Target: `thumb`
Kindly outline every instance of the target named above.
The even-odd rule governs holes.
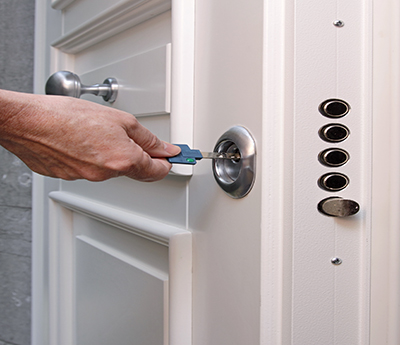
[[[152,157],[169,157],[174,156],[180,153],[181,149],[179,147],[161,140],[138,122],[134,128],[128,128],[127,131],[128,136],[147,153]]]

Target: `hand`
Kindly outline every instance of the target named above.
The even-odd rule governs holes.
[[[0,90],[0,144],[20,158],[32,170],[42,175],[70,180],[85,179],[92,181],[100,181],[123,175],[141,181],[155,181],[164,178],[171,168],[171,164],[164,158],[176,155],[180,152],[180,148],[160,140],[138,122],[134,116],[118,110],[87,101],[63,96],[49,96],[25,94]]]

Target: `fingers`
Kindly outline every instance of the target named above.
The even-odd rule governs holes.
[[[146,152],[152,157],[171,157],[177,155],[181,151],[179,147],[163,141],[159,139],[147,129],[138,122],[137,121],[126,129],[127,135]]]
[[[172,166],[168,161],[162,158],[152,158],[146,153],[144,153],[143,158],[140,163],[134,164],[130,170],[123,175],[144,182],[149,182],[158,181],[162,179],[167,176]]]

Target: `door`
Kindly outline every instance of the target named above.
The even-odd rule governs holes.
[[[177,168],[164,181],[147,185],[128,179],[117,179],[99,183],[58,181],[36,176],[37,223],[36,243],[45,250],[36,255],[41,264],[37,265],[38,290],[36,307],[38,318],[34,318],[34,342],[41,344],[190,344],[192,328],[192,236],[187,226],[187,177],[192,171]],[[75,72],[86,85],[100,83],[108,77],[115,78],[118,85],[118,97],[114,103],[106,102],[102,98],[86,94],[83,98],[132,113],[149,129],[165,140],[192,144],[191,130],[181,131],[179,127],[192,128],[193,114],[193,37],[194,33],[193,6],[192,1],[177,1],[172,14],[170,0],[132,1],[38,1],[38,47],[44,47],[39,53],[41,63],[37,67],[38,79],[46,79],[54,72],[62,70]]]
[[[127,111],[163,140],[185,144],[206,151],[237,147],[241,155],[240,161],[224,164],[203,160],[193,167],[175,165],[170,175],[160,182],[145,184],[122,177],[99,183],[82,181],[66,182],[35,176],[33,342],[40,345],[129,344],[211,345],[252,344],[368,344],[370,331],[370,281],[371,204],[372,166],[372,34],[372,1],[290,1],[256,0],[252,1],[136,0],[37,0],[36,92],[42,93],[47,79],[55,71],[66,70],[78,74],[84,84],[92,85],[111,77],[119,81],[118,97],[112,104],[92,95],[82,96],[88,100]],[[231,185],[243,184],[249,171],[252,179],[244,196],[231,193]],[[242,145],[243,133],[253,140],[254,162]]]

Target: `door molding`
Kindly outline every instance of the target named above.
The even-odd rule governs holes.
[[[395,345],[400,343],[400,331],[398,326],[400,321],[400,300],[399,296],[400,286],[400,216],[399,212],[400,202],[400,186],[399,182],[400,166],[398,159],[400,152],[400,140],[399,136],[400,124],[398,109],[400,105],[398,95],[400,91],[400,70],[398,61],[400,57],[399,35],[400,23],[400,4],[396,1],[385,0],[373,2],[374,26],[373,89],[373,142],[372,225],[372,234],[371,249],[372,253],[371,280],[371,345],[378,345],[382,344]]]
[[[57,10],[61,10],[65,8],[69,5],[75,1],[76,0],[52,0],[51,5],[52,8]]]
[[[63,35],[52,43],[52,46],[59,49],[65,53],[74,54],[79,52],[97,43],[115,35],[143,22],[164,12],[171,9],[171,0],[145,0],[129,1],[125,0],[120,2],[115,5],[108,8],[104,11],[78,26],[77,28]],[[65,8],[61,5],[56,8]]]
[[[59,191],[55,191],[48,194],[51,199],[69,210],[83,214],[99,221],[121,229],[132,233],[163,245],[168,246],[173,242],[173,237],[181,235],[191,235],[191,232],[185,229],[140,216],[124,210],[90,200],[67,192]]]
[[[185,229],[153,220],[107,205],[66,192],[60,191],[55,191],[48,194],[51,200],[50,207],[50,248],[49,257],[50,267],[49,274],[51,307],[49,318],[54,325],[50,329],[50,343],[67,344],[72,343],[73,327],[72,320],[73,311],[69,301],[73,300],[73,278],[72,267],[74,247],[73,211],[105,224],[121,229],[161,245],[168,247],[168,290],[167,303],[169,312],[167,318],[169,344],[186,345],[191,343],[192,333],[192,236],[191,232]]]

